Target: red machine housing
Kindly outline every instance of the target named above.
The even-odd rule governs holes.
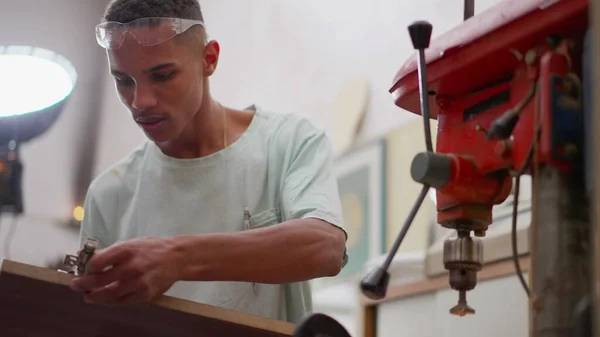
[[[436,152],[451,157],[451,179],[443,187],[437,189],[438,223],[454,229],[457,221],[467,220],[475,226],[474,230],[485,230],[492,221],[492,207],[504,201],[510,193],[512,186],[511,171],[519,171],[533,156],[539,163],[552,164],[568,171],[572,165],[572,152],[576,150],[578,96],[577,81],[570,80],[581,64],[571,56],[576,41],[582,40],[588,24],[586,0],[553,1],[541,0],[506,0],[434,40],[425,52],[429,93],[430,117],[438,121]],[[417,54],[398,71],[391,89],[396,106],[420,115]],[[514,109],[518,109],[518,120],[509,138],[488,138],[488,131],[499,117]],[[535,156],[530,155],[534,141],[539,142]]]

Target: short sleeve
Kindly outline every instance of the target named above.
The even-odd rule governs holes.
[[[289,149],[288,161],[284,176],[282,190],[282,199],[283,213],[286,219],[318,218],[325,221],[343,230],[345,234],[340,198],[337,182],[333,168],[332,149],[330,141],[323,130],[318,129],[308,122],[299,122],[294,131]],[[347,260],[346,254],[344,254],[344,265]]]
[[[84,216],[82,220],[79,236],[79,246],[83,248],[86,238],[92,238],[99,241],[99,248],[103,248],[107,247],[109,242],[105,223],[95,198],[90,189],[88,192],[84,205]]]

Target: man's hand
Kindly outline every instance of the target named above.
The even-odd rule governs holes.
[[[108,248],[97,252],[89,261],[86,274],[72,280],[71,289],[86,293],[84,298],[85,302],[110,305],[130,304],[152,300],[166,292],[179,278],[179,259],[172,243],[168,239],[148,238],[141,238],[119,243]]]

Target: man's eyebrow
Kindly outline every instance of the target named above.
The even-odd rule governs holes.
[[[152,67],[144,71],[146,73],[150,73],[161,70],[166,69],[173,67],[177,66],[176,65],[175,63],[164,63]],[[128,76],[127,74],[118,70],[112,68],[111,73],[114,76]]]
[[[164,63],[152,67],[149,69],[144,72],[146,72],[148,73],[157,71],[173,67],[175,66],[175,63]]]
[[[126,76],[128,75],[120,71],[113,69],[111,69],[111,74],[114,76]]]

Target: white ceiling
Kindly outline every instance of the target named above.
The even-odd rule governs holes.
[[[94,27],[103,13],[107,1],[101,0],[0,0],[0,45],[31,45],[52,50],[64,56],[73,63],[78,73],[78,81],[75,89],[69,100],[65,110],[51,129],[34,141],[23,145],[22,154],[25,167],[24,186],[26,213],[39,216],[57,218],[65,218],[72,207],[80,202],[89,181],[90,167],[94,155],[93,151],[99,107],[101,102],[101,94],[103,79],[106,75],[104,54],[94,39]],[[68,193],[64,192],[68,185]]]

